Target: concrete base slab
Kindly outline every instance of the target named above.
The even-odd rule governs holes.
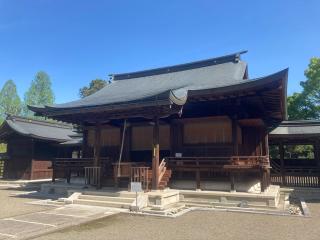
[[[253,207],[269,207],[274,208],[278,207],[280,196],[280,186],[271,185],[265,192],[261,193],[248,193],[240,192],[206,191],[200,191],[180,190],[181,199],[186,205],[193,206],[197,206],[205,204],[212,205],[234,206]]]
[[[0,219],[0,239],[27,239],[35,237],[55,231],[60,230],[64,228],[84,223],[104,217],[118,213],[119,212],[115,210],[111,211],[109,208],[75,205],[68,205],[66,206],[46,211],[17,216],[10,218]]]
[[[259,180],[253,179],[248,179],[240,182],[236,182],[235,184],[235,188],[237,192],[257,193],[261,193],[261,188]],[[212,191],[231,191],[231,186],[230,182],[226,181],[210,181],[202,180],[201,183],[201,190]],[[196,190],[196,181],[190,180],[171,180],[170,184],[170,188],[174,189],[195,190]]]
[[[298,198],[302,198],[306,200],[320,200],[320,188],[316,188],[298,187],[294,187],[290,188],[288,187],[284,187],[280,189],[283,190],[281,191],[288,193],[291,197]]]
[[[152,191],[147,193],[148,197],[148,207],[150,207],[152,209],[158,210],[162,210],[166,209],[169,205],[177,203],[180,201],[180,197],[179,190],[165,189],[167,190],[159,191]]]
[[[62,182],[52,183],[52,182],[50,183],[46,183],[41,185],[41,187],[40,192],[46,194],[53,194],[66,196],[68,195],[68,191],[72,190],[76,191],[76,190],[80,191],[88,188],[83,184],[69,184]]]

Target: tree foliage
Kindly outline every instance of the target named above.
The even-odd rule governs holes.
[[[0,143],[0,153],[6,153],[7,151],[7,145],[3,143]]]
[[[89,87],[85,86],[85,87],[80,88],[79,93],[80,97],[83,98],[88,96],[96,92],[104,87],[108,82],[104,80],[100,79],[95,79],[90,82]]]
[[[31,83],[31,85],[27,92],[25,93],[24,100],[24,114],[27,116],[33,116],[32,112],[28,110],[27,105],[49,105],[53,104],[55,99],[54,94],[51,87],[51,81],[49,75],[45,72],[43,71],[39,71],[36,75],[34,79]]]
[[[21,112],[21,101],[17,93],[17,89],[15,84],[12,80],[8,80],[4,85],[1,91],[0,92],[0,124],[5,118],[7,113],[8,114],[15,115],[19,115]]]
[[[288,114],[289,120],[320,119],[320,58],[312,58],[307,68],[304,73],[307,80],[300,82],[302,89],[302,93],[295,93],[291,96],[288,97]],[[293,145],[291,146],[287,146],[287,150],[288,154],[290,153],[291,157],[298,157],[302,156],[304,157],[313,158],[313,150],[312,146],[308,145]]]
[[[288,115],[290,120],[315,119],[320,119],[320,58],[312,58],[307,68],[304,73],[307,79],[308,80],[300,82],[302,89],[302,93],[295,93],[291,96],[288,97]]]

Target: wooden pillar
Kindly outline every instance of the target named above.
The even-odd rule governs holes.
[[[54,183],[56,179],[56,172],[54,164],[54,162],[52,162],[52,182]]]
[[[235,117],[233,118],[232,119],[232,136],[233,150],[233,154],[234,156],[238,156],[239,155],[238,140],[238,127],[237,118]],[[235,174],[232,170],[229,174],[230,175],[230,179],[231,191],[235,191]]]
[[[88,129],[84,127],[83,128],[83,132],[82,147],[81,146],[82,150],[82,156],[83,158],[88,157]]]
[[[122,158],[124,161],[129,162],[131,157],[131,146],[132,136],[131,131],[132,133],[132,129],[131,127],[127,125],[125,132],[125,136],[123,150]],[[121,137],[123,132],[123,127],[122,126],[120,133],[121,131]]]
[[[67,177],[66,175],[67,183],[70,184],[71,180],[71,170],[72,169],[68,168],[66,173]]]
[[[285,172],[284,154],[284,147],[283,142],[280,142],[279,147],[280,163],[280,170],[282,182],[282,185],[286,185]]]
[[[268,133],[265,133],[264,141],[265,149],[265,154],[268,158],[268,160],[270,156],[268,155],[270,155],[269,150],[269,144]]]
[[[239,154],[238,137],[238,125],[237,120],[236,118],[232,118],[232,135],[233,151],[233,155],[238,156]]]
[[[317,140],[316,139],[314,146],[314,156],[317,166],[320,166],[320,142]]]
[[[267,188],[269,184],[269,179],[268,174],[269,166],[263,165],[265,164],[260,163],[260,172],[261,178],[260,182],[261,186],[261,192],[264,192]],[[264,129],[257,129],[259,134],[259,144],[260,146],[259,151],[256,151],[256,154],[261,156],[266,155],[267,155],[266,138],[266,133],[262,130]]]
[[[196,189],[201,189],[201,181],[200,170],[199,161],[196,161],[197,168],[196,171]]]
[[[319,140],[316,140],[314,144],[314,157],[317,165],[318,171],[318,185],[320,188],[320,144]]]
[[[159,119],[157,116],[154,118],[153,135],[153,148],[152,167],[152,188],[153,190],[157,190],[159,186],[159,160],[160,156],[159,139]]]
[[[174,156],[176,152],[176,125],[172,120],[170,123],[170,156]]]
[[[269,145],[268,132],[266,131],[264,131],[264,154],[267,158],[268,162],[268,165],[266,171],[266,181],[267,187],[269,187],[271,183],[271,179],[270,168],[271,170],[270,164],[270,160]]]
[[[231,191],[235,191],[235,178],[234,173],[232,170],[230,173],[230,179]]]
[[[34,161],[34,148],[35,142],[34,144],[34,139],[31,139],[31,145],[32,145],[31,149],[32,149],[31,155],[31,159],[30,174],[30,180],[33,180],[34,170],[34,163],[33,165]]]
[[[100,166],[100,157],[101,141],[101,125],[98,123],[95,128],[95,133],[94,150],[94,160],[93,165],[96,167]]]
[[[266,180],[266,170],[265,168],[261,168],[260,170],[260,174],[261,180],[260,179],[261,188],[261,192],[264,192],[265,191],[267,186],[265,185],[267,185]]]

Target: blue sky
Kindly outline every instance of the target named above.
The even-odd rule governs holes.
[[[0,0],[0,88],[7,79],[12,79],[16,82],[21,98],[38,70],[45,70],[50,76],[52,81],[57,103],[78,99],[78,89],[96,78],[108,79],[108,74],[132,71],[181,63],[208,58],[244,50],[250,51],[242,57],[249,65],[249,76],[253,78],[269,74],[289,66],[289,94],[295,91],[300,91],[299,82],[304,79],[303,73],[311,57],[320,55],[320,0],[280,0],[224,1],[218,0],[204,1],[198,0],[190,1],[184,0],[138,1],[129,1],[45,0]]]

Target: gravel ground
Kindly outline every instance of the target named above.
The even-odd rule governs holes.
[[[28,202],[30,202],[34,200],[39,200],[37,199],[31,198],[27,198],[15,196],[10,196],[11,194],[16,193],[20,193],[24,190],[23,189],[17,190],[19,189],[5,189],[1,188],[0,191],[0,218],[5,218],[20,215],[29,213],[36,212],[48,209],[48,207],[37,205],[25,204]]]
[[[223,212],[207,211],[209,212],[199,211],[191,212],[175,219],[167,218],[144,216],[137,216],[125,214],[120,214],[112,216],[79,226],[73,227],[54,233],[37,238],[37,240],[54,240],[59,239],[78,240],[82,240],[93,239],[91,240],[120,239],[140,240],[147,239],[195,239],[199,240],[204,239],[221,239],[226,240],[230,239],[245,240],[276,239],[289,240],[302,239],[307,240],[312,239],[316,240],[320,239],[320,201],[307,203],[311,213],[312,218],[275,216],[267,215]],[[21,192],[21,190],[13,189],[0,189],[0,218],[11,217],[24,214],[46,210],[48,207],[26,204],[26,203],[37,199],[10,196],[10,194]]]
[[[230,239],[245,240],[281,239],[284,240],[288,239],[292,240],[299,239],[310,240],[308,239],[320,240],[320,202],[317,203],[307,203],[312,215],[312,218],[276,216],[255,214],[241,213],[219,212],[210,211],[206,212],[200,211],[191,212],[175,219],[145,216],[136,216],[124,214],[116,215],[80,226],[74,227],[48,235],[36,239],[41,240],[51,240],[62,239],[75,240],[90,239],[94,240],[117,239],[139,240],[144,239],[195,239],[199,240],[204,239],[221,239],[226,240]]]

